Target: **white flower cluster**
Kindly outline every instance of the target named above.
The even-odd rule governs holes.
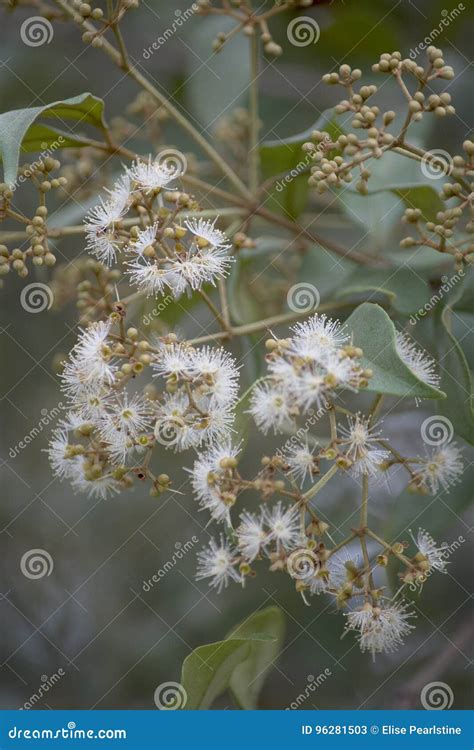
[[[128,342],[129,350],[111,331],[113,322],[97,322],[82,331],[62,374],[63,388],[70,402],[70,410],[53,435],[49,449],[51,463],[57,476],[69,479],[75,489],[87,491],[92,495],[102,497],[129,485],[134,475],[144,479],[142,468],[144,453],[159,445],[178,451],[227,438],[234,418],[233,409],[238,393],[238,371],[231,356],[222,349],[196,348],[174,343],[161,343],[157,350],[150,355],[146,341],[144,359],[155,369],[155,376],[163,380],[163,391],[151,399],[141,393],[127,394],[126,387],[128,380],[135,379],[144,369],[143,362],[136,356],[137,342]]]
[[[349,336],[338,321],[329,320],[325,315],[315,315],[308,320],[292,327],[293,336],[288,339],[268,341],[270,352],[267,357],[269,374],[264,383],[258,385],[253,391],[250,410],[259,428],[266,434],[271,428],[276,433],[294,428],[296,416],[307,412],[313,405],[320,409],[338,388],[348,388],[355,391],[366,384],[371,373],[363,370],[357,360],[363,352],[349,345]]]
[[[232,356],[223,349],[216,349],[205,347],[199,349],[183,344],[171,344],[160,347],[152,364],[156,376],[165,379],[168,390],[157,404],[155,412],[156,419],[154,431],[157,442],[178,451],[197,446],[225,441],[229,434],[234,420],[234,409],[238,393],[238,370]]]
[[[216,280],[226,276],[234,259],[230,254],[231,247],[226,235],[215,226],[216,222],[207,221],[202,218],[193,218],[184,221],[184,225],[166,226],[158,220],[160,210],[149,209],[148,213],[158,219],[145,228],[135,231],[131,237],[125,230],[124,219],[129,210],[139,205],[151,193],[153,197],[160,196],[160,191],[182,175],[182,171],[150,158],[148,162],[138,162],[128,169],[109,192],[109,197],[91,210],[85,220],[87,248],[99,261],[109,266],[116,262],[119,251],[123,250],[127,256],[126,267],[130,281],[149,296],[170,291],[177,298],[187,290],[197,290],[207,283],[215,284]]]

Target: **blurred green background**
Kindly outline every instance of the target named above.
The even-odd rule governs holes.
[[[75,340],[75,305],[34,315],[24,312],[19,301],[23,281],[10,277],[0,291],[1,431],[0,525],[2,529],[1,673],[1,708],[19,708],[35,693],[44,679],[63,669],[65,676],[38,702],[37,708],[154,708],[153,691],[162,681],[179,680],[181,663],[193,647],[222,638],[232,626],[260,607],[276,603],[288,616],[285,648],[265,684],[259,705],[262,709],[285,708],[305,690],[309,677],[329,669],[332,674],[300,707],[305,708],[420,708],[419,692],[428,681],[443,680],[454,690],[454,708],[467,708],[472,702],[468,631],[471,602],[472,550],[469,545],[473,513],[450,511],[451,498],[462,492],[472,501],[471,480],[432,503],[415,496],[402,509],[395,500],[404,486],[397,472],[373,493],[372,510],[382,529],[412,510],[415,527],[437,525],[439,541],[465,540],[452,557],[448,575],[433,576],[416,602],[418,627],[401,651],[373,662],[355,646],[351,635],[340,641],[344,618],[321,596],[306,607],[286,576],[262,572],[242,591],[234,587],[217,596],[204,582],[194,582],[195,552],[212,533],[186,485],[179,494],[154,499],[139,488],[99,503],[73,493],[68,485],[53,479],[44,452],[51,427],[45,428],[24,450],[14,448],[62,400],[52,362],[56,354],[70,350]],[[390,0],[335,2],[300,11],[316,18],[322,31],[318,43],[301,49],[288,45],[285,26],[296,13],[279,16],[271,27],[275,40],[285,48],[283,58],[262,60],[260,77],[262,138],[273,139],[306,130],[340,94],[320,84],[320,76],[344,61],[362,68],[371,82],[370,66],[382,52],[399,49],[405,57],[440,21],[446,2],[394,2]],[[162,91],[167,91],[211,137],[219,115],[247,103],[241,92],[247,76],[247,40],[237,36],[218,57],[211,55],[211,41],[223,23],[194,16],[147,61],[142,54],[185,8],[177,2],[147,1],[127,16],[124,31],[131,57]],[[34,49],[21,43],[19,32],[22,21],[37,10],[1,8],[0,94],[2,111],[37,105],[89,91],[104,98],[108,119],[121,116],[138,91],[101,53],[82,44],[77,30],[66,24],[55,24],[52,42]],[[458,74],[449,86],[458,115],[422,132],[426,146],[459,149],[472,121],[472,9],[466,9],[435,41]],[[384,426],[399,447],[418,449],[417,432],[431,405],[397,404]],[[326,489],[321,498],[323,512],[343,526],[334,536],[339,540],[358,501],[354,484],[350,481]],[[20,557],[33,547],[48,550],[55,563],[51,575],[35,582],[20,573]],[[194,535],[200,542],[149,592],[142,586]],[[175,487],[182,487],[192,456],[164,454],[161,469],[173,476]],[[246,364],[248,381],[262,354],[247,355],[256,340],[236,343],[234,353]],[[279,444],[250,434],[246,469],[252,470],[252,455]],[[165,127],[164,142],[189,152],[191,145],[169,122]],[[75,238],[59,244],[61,262],[68,262],[84,249]],[[392,84],[382,87],[382,107],[396,109],[402,99]],[[71,199],[61,210],[75,223],[81,221],[84,206]],[[206,311],[198,307],[192,313],[204,326],[208,321]],[[147,153],[146,137],[132,140],[137,151]],[[182,331],[196,332],[184,319],[178,321]],[[231,699],[224,695],[217,706],[232,707]],[[350,236],[340,223],[341,239]]]

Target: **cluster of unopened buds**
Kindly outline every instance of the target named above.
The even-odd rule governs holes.
[[[236,23],[231,30],[219,32],[213,44],[214,52],[220,52],[225,44],[240,31],[249,38],[259,34],[265,53],[271,56],[278,57],[283,54],[283,48],[275,42],[269,27],[269,22],[274,16],[286,11],[306,8],[312,6],[312,0],[277,0],[269,10],[257,10],[253,8],[243,0],[235,0],[230,4],[226,2],[213,3],[212,0],[196,0],[198,11],[201,15],[213,15],[226,16]]]

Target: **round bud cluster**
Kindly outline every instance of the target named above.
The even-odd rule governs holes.
[[[362,77],[362,72],[359,68],[353,69],[347,64],[340,65],[339,72],[334,71],[323,75],[322,80],[325,83],[331,85],[342,85],[349,88],[353,83]]]
[[[451,94],[445,92],[438,95],[433,94],[429,96],[426,102],[425,111],[434,112],[438,116],[443,117],[447,115],[451,115],[455,113],[455,108],[451,104]]]
[[[398,50],[391,53],[383,53],[378,62],[372,66],[373,72],[401,76],[404,71],[412,74],[420,81],[430,80],[434,78],[441,78],[447,80],[454,78],[454,71],[452,67],[445,64],[442,51],[432,46],[427,49],[427,54],[429,62],[429,67],[428,72],[421,66],[413,60],[409,58],[402,59],[402,55]]]

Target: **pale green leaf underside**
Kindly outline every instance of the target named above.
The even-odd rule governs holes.
[[[84,145],[79,134],[65,132],[66,126],[66,121],[74,121],[91,125],[101,129],[105,127],[103,101],[87,92],[78,96],[39,107],[34,107],[10,111],[0,114],[0,155],[3,162],[4,175],[3,180],[10,185],[16,180],[20,156],[20,152],[32,152],[46,149],[56,142],[56,148]],[[36,121],[39,117],[55,121],[54,125],[38,123]],[[59,135],[66,139],[66,143],[58,142]]]
[[[368,391],[404,397],[412,397],[432,399],[438,399],[445,398],[445,393],[421,381],[402,360],[397,353],[395,341],[395,326],[385,311],[378,305],[370,303],[364,303],[357,308],[348,319],[346,324],[348,329],[352,334],[354,345],[363,349],[364,355],[362,362],[365,367],[373,370],[373,376],[369,382]]]

